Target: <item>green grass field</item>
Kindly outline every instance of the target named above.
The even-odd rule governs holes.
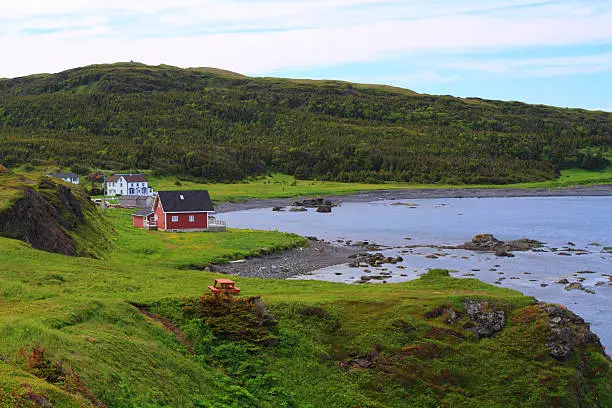
[[[298,180],[291,176],[279,174],[275,174],[246,182],[231,184],[201,184],[188,181],[183,181],[170,177],[150,177],[150,185],[158,190],[201,189],[208,189],[215,201],[242,201],[254,198],[273,198],[326,195],[339,195],[365,191],[389,189],[466,188],[557,188],[581,185],[599,185],[612,183],[612,168],[602,171],[596,172],[578,169],[564,170],[558,179],[549,181],[503,185],[460,185],[392,183],[379,184],[347,183],[320,181]]]
[[[249,199],[283,198],[290,197],[330,195],[340,195],[366,191],[386,189],[417,189],[440,188],[560,188],[582,185],[599,185],[612,184],[612,167],[602,171],[589,171],[578,169],[563,170],[560,177],[556,180],[537,182],[502,185],[462,185],[389,183],[380,184],[348,183],[306,180],[297,180],[292,176],[281,174],[274,174],[231,184],[216,183],[212,184],[207,184],[181,180],[170,176],[155,176],[146,172],[150,186],[159,191],[178,190],[195,190],[205,189],[210,191],[212,199],[217,202],[230,201],[245,201]],[[31,179],[37,178],[54,169],[48,168],[30,169],[19,168],[14,169],[16,173]],[[14,193],[13,188],[5,191],[0,186],[0,207],[5,195],[10,195]],[[89,186],[87,182],[83,180],[82,185]],[[106,171],[110,174],[115,172]]]
[[[43,381],[30,373],[24,356],[36,343],[45,348],[49,361],[62,361],[65,367],[74,368],[91,391],[110,407],[421,407],[439,406],[470,407],[544,406],[577,407],[576,364],[584,358],[583,382],[590,387],[581,406],[596,406],[593,398],[599,398],[600,406],[612,402],[610,365],[602,356],[588,350],[564,364],[549,358],[544,346],[548,326],[532,307],[533,298],[471,279],[455,279],[436,271],[417,281],[389,285],[350,285],[311,281],[289,281],[236,278],[243,299],[260,295],[278,324],[268,327],[257,324],[260,312],[238,308],[241,302],[218,306],[214,327],[193,316],[195,302],[217,274],[185,268],[187,264],[195,267],[303,244],[303,238],[282,233],[232,230],[215,234],[147,232],[130,227],[129,211],[112,210],[106,216],[116,231],[113,248],[103,259],[75,258],[33,250],[22,242],[0,237],[0,407],[33,406],[32,398],[42,395],[56,407],[76,407],[91,403],[74,387]],[[508,314],[507,328],[495,337],[477,341],[471,331],[462,328],[465,318],[455,325],[444,323],[443,318],[425,319],[423,314],[441,305],[451,305],[461,311],[463,298],[487,299]],[[171,319],[184,333],[190,349],[156,321],[142,315],[134,305],[147,305],[153,312]],[[351,359],[378,353],[377,364],[369,369],[351,366]],[[225,330],[225,336],[217,337],[210,327]]]

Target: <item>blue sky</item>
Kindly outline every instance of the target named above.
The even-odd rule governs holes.
[[[357,82],[391,84],[424,93],[479,97],[612,111],[612,1],[558,0],[246,0],[54,0],[5,0],[0,6],[0,77],[13,77],[42,72],[56,72],[83,65],[131,60],[151,64],[168,64],[183,67],[208,66],[227,69],[249,75],[349,80]]]

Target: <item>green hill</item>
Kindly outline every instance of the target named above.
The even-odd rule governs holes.
[[[43,74],[0,81],[0,162],[9,167],[26,163],[56,163],[64,167],[156,170],[161,175],[175,175],[187,179],[217,181],[239,180],[251,175],[279,172],[307,179],[359,182],[405,181],[415,183],[510,183],[554,179],[561,168],[578,167],[593,169],[605,166],[612,141],[612,114],[519,103],[416,94],[412,91],[388,86],[355,84],[339,81],[321,81],[247,77],[231,72],[209,68],[182,69],[169,66],[151,66],[135,63],[119,63],[78,68],[55,74]]]

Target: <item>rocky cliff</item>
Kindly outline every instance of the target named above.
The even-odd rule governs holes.
[[[10,205],[0,212],[0,234],[27,242],[37,249],[73,256],[80,256],[99,257],[105,249],[109,247],[112,228],[102,218],[97,208],[80,188],[44,177],[38,184],[20,186],[24,193],[18,198],[14,199]]]

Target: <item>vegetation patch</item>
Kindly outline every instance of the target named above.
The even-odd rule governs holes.
[[[77,372],[72,368],[66,368],[62,362],[57,361],[53,361],[46,355],[46,349],[39,344],[35,344],[28,350],[23,348],[18,351],[16,360],[16,364],[22,366],[24,370],[30,373],[36,377],[56,386],[70,394],[76,395],[85,402],[86,406],[106,408],[106,406],[103,401],[99,400],[89,388],[85,384]],[[10,397],[17,406],[25,406],[48,407],[52,407],[51,401],[43,394],[35,392],[27,382],[21,391],[12,390]]]

